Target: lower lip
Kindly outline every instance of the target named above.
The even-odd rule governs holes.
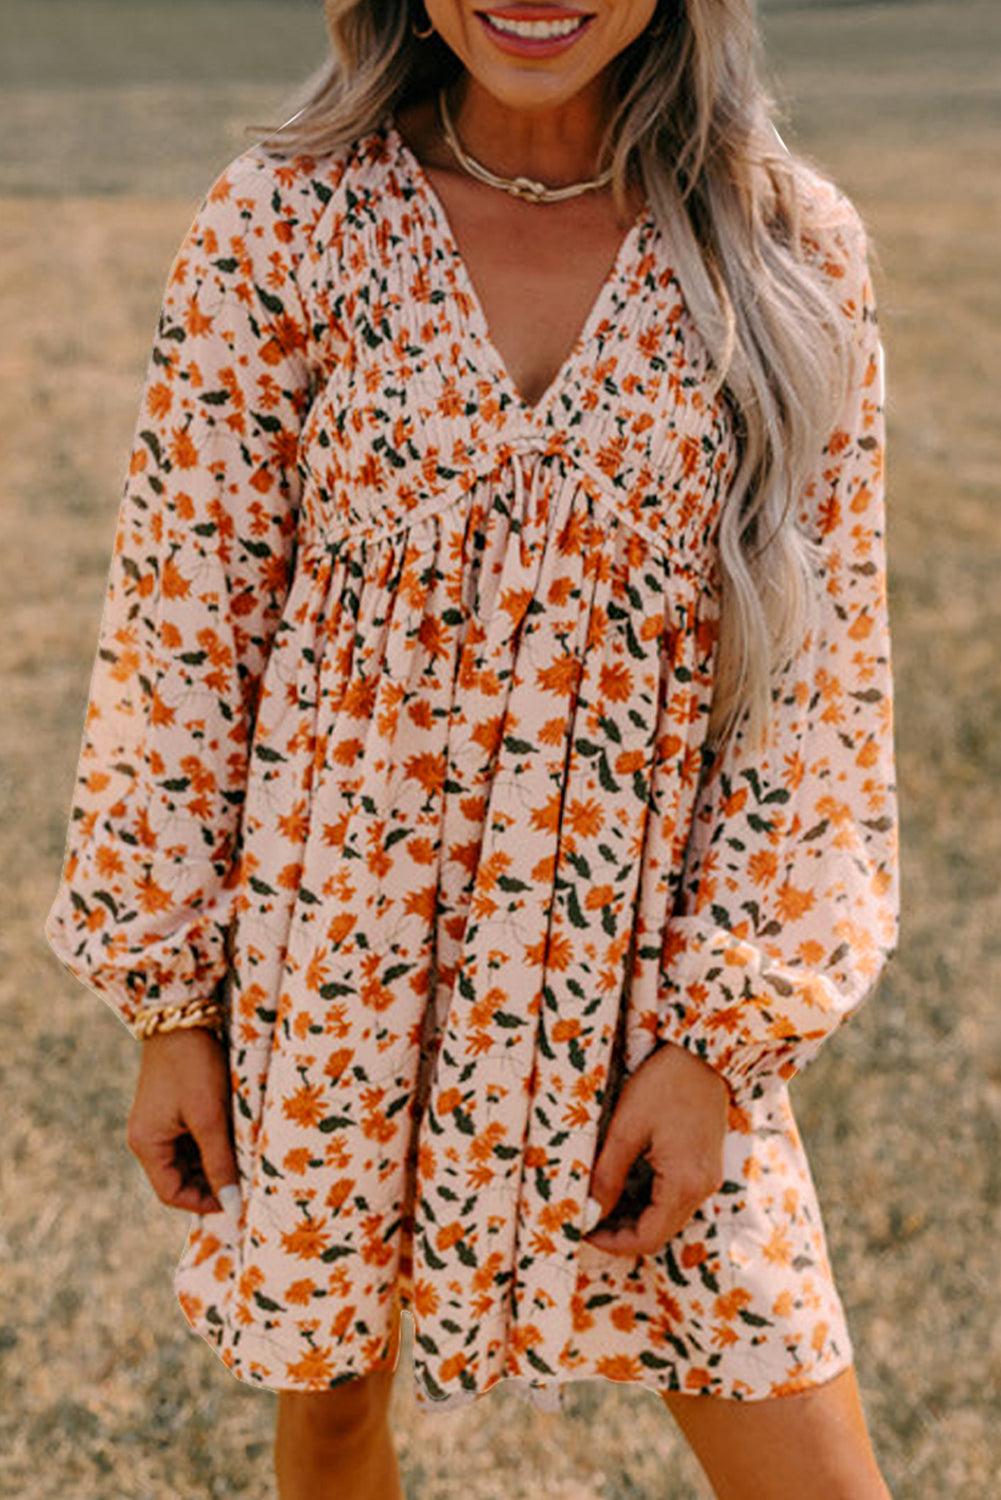
[[[574,31],[566,35],[535,39],[504,32],[495,27],[486,16],[477,13],[478,18],[491,40],[501,49],[516,55],[531,57],[549,57],[566,51],[589,30],[594,18],[589,17]]]

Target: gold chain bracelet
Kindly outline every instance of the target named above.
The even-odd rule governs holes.
[[[132,1029],[137,1039],[143,1040],[157,1032],[199,1026],[211,1028],[218,1036],[223,1032],[225,1014],[223,1006],[216,1000],[179,1002],[171,1005],[141,1009],[137,1012]]]

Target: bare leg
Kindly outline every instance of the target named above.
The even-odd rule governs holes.
[[[325,1392],[279,1391],[274,1452],[274,1462],[280,1500],[402,1500],[400,1477],[388,1416],[400,1330],[398,1321],[388,1365]]]
[[[854,1368],[850,1366],[831,1380],[794,1395],[751,1401],[667,1392],[660,1393],[720,1500],[893,1500],[878,1467],[867,1430]]]

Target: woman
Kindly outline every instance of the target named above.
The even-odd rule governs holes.
[[[296,118],[227,167],[202,202],[168,277],[123,498],[62,882],[46,927],[53,948],[143,1042],[128,1141],[164,1202],[196,1214],[174,1282],[185,1315],[237,1377],[278,1391],[276,1463],[282,1497],[400,1495],[387,1411],[405,1305],[415,1321],[415,1390],[422,1410],[461,1405],[509,1378],[544,1405],[572,1378],[631,1380],[660,1392],[721,1497],[886,1497],[862,1416],[850,1342],[787,1084],[871,992],[897,941],[896,816],[884,533],[880,353],[862,226],[847,200],[781,146],[756,71],[753,7],[742,0],[590,0],[581,8],[432,0],[427,10],[328,2],[332,55]]]

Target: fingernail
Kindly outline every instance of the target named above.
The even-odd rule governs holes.
[[[242,1200],[239,1185],[235,1183],[230,1183],[218,1189],[216,1195],[227,1215],[235,1221],[239,1220],[242,1204]]]
[[[587,1236],[603,1216],[604,1211],[600,1201],[590,1195],[586,1201],[582,1233]]]

